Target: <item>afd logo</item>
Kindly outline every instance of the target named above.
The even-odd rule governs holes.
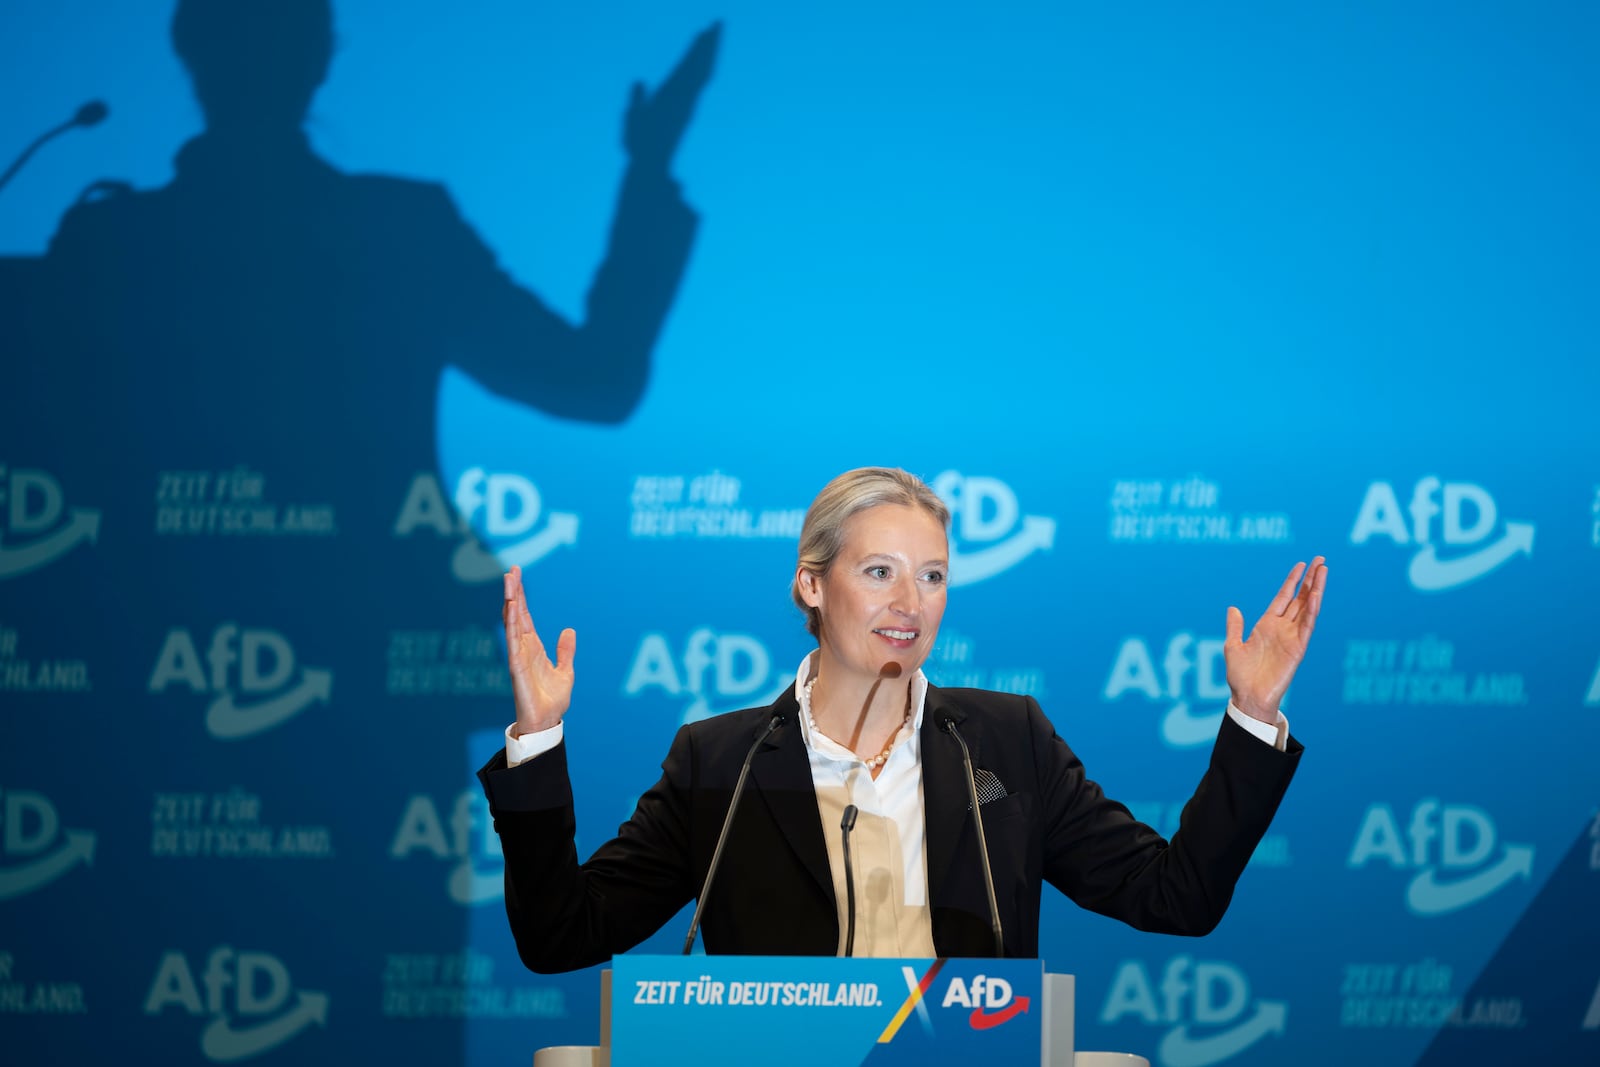
[[[0,867],[0,902],[40,889],[63,876],[75,867],[92,863],[96,837],[92,832],[62,828],[55,807],[44,795],[32,791],[9,789],[0,791],[0,806],[3,810],[3,822],[0,826],[0,853],[6,860]]]
[[[102,513],[95,509],[65,507],[65,497],[57,480],[43,471],[31,469],[8,469],[0,463],[0,560],[0,579],[16,577],[40,568],[65,555],[80,543],[96,542]]]
[[[977,974],[969,982],[958,975],[951,979],[941,1003],[942,1008],[959,1007],[972,1010],[968,1022],[973,1029],[985,1030],[999,1026],[1029,1009],[1029,997],[1014,996],[1012,988],[1005,979]]]
[[[1214,743],[1230,697],[1223,652],[1225,643],[1222,637],[1200,638],[1189,632],[1178,632],[1167,640],[1158,664],[1150,646],[1140,637],[1127,638],[1120,645],[1104,689],[1104,700],[1114,701],[1131,691],[1167,706],[1161,718],[1160,731],[1163,742],[1171,748],[1189,748]]]
[[[1499,512],[1493,499],[1482,487],[1471,483],[1445,482],[1430,475],[1417,482],[1404,509],[1390,482],[1373,482],[1368,488],[1351,534],[1351,544],[1362,545],[1374,537],[1386,537],[1398,545],[1417,545],[1407,573],[1412,586],[1422,592],[1437,592],[1455,588],[1487,575],[1518,554],[1532,554],[1535,528],[1530,522],[1507,521],[1499,537],[1493,537]],[[1435,518],[1440,519],[1440,537],[1449,555],[1441,559],[1431,538]]]
[[[1131,1015],[1148,1026],[1170,1027],[1157,1046],[1157,1062],[1164,1067],[1202,1067],[1223,1062],[1247,1050],[1271,1034],[1282,1036],[1286,1029],[1287,1007],[1284,1001],[1251,999],[1249,984],[1243,972],[1232,964],[1213,961],[1197,961],[1183,954],[1168,961],[1157,984],[1140,960],[1124,961],[1117,970],[1099,1020],[1109,1026]]]
[[[947,470],[933,479],[931,486],[951,510],[950,586],[970,585],[995,576],[1019,564],[1033,552],[1052,549],[1056,527],[1055,519],[1032,515],[1022,516],[1016,495],[1007,484],[991,477],[967,476]]]
[[[681,654],[675,651],[666,634],[652,631],[644,635],[634,656],[623,689],[626,696],[635,697],[651,689],[659,689],[671,697],[686,701],[682,715],[683,724],[695,722],[729,711],[769,704],[787,688],[793,676],[773,673],[771,655],[759,639],[747,634],[716,631],[705,626],[693,630],[684,642]]]
[[[447,808],[450,812],[448,827],[432,797],[421,793],[410,797],[402,814],[390,847],[390,856],[400,861],[420,852],[452,865],[444,885],[449,898],[457,904],[470,907],[501,899],[503,895],[503,856],[498,836],[494,831],[486,799],[480,789],[470,788],[458,794]]]
[[[1347,862],[1348,868],[1359,869],[1379,860],[1398,870],[1416,870],[1406,892],[1406,908],[1418,916],[1434,916],[1452,913],[1484,899],[1516,879],[1531,880],[1535,851],[1532,845],[1508,844],[1495,857],[1497,838],[1494,823],[1482,809],[1472,805],[1442,804],[1435,798],[1424,798],[1412,810],[1404,832],[1391,806],[1379,802],[1368,807]]]
[[[148,691],[159,694],[176,685],[195,693],[215,697],[206,709],[206,728],[212,738],[239,741],[278,726],[315,703],[328,704],[331,698],[333,671],[305,666],[296,675],[296,657],[288,641],[276,631],[242,627],[230,622],[220,626],[211,634],[203,660],[194,636],[185,628],[170,629],[159,653],[148,684]]]
[[[211,1062],[226,1063],[246,1059],[287,1043],[313,1023],[325,1027],[329,998],[325,993],[294,989],[287,968],[274,956],[260,952],[237,952],[226,944],[210,952],[198,984],[186,956],[177,950],[164,953],[143,1006],[146,1015],[158,1015],[173,1005],[195,1017],[212,1017],[199,1039],[202,1052]],[[199,986],[205,986],[204,1000]]]
[[[447,504],[438,479],[427,471],[415,475],[392,531],[395,537],[409,537],[422,527],[441,537],[460,540],[452,557],[452,574],[463,583],[481,583],[498,579],[511,565],[529,567],[560,547],[576,545],[580,518],[574,513],[554,511],[544,514],[542,497],[535,485],[523,475],[512,472],[488,472],[478,466],[465,471],[457,481],[452,506]],[[485,550],[473,534],[472,521],[481,514],[483,532],[496,542],[520,538],[491,552]],[[546,518],[543,528],[533,532],[541,517]]]

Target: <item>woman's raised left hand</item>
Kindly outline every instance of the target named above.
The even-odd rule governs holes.
[[[1237,607],[1228,607],[1225,646],[1226,673],[1234,705],[1244,713],[1264,722],[1276,722],[1280,703],[1305,655],[1320,609],[1329,569],[1320,555],[1309,564],[1297,563],[1246,639],[1243,630],[1243,616]]]

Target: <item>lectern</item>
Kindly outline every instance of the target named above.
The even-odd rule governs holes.
[[[1048,1067],[1070,1067],[1073,1056],[1073,977],[1046,974],[1039,960],[969,959],[846,959],[823,957],[681,956],[617,956],[610,981],[609,1050],[611,1067],[742,1067],[753,1062],[780,1067],[914,1064],[918,1066],[1042,1063]]]

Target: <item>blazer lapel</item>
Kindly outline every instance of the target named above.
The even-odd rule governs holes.
[[[943,729],[942,719],[954,719],[970,749],[975,767],[979,760],[980,738],[967,722],[965,712],[939,689],[930,685],[919,737],[921,745],[929,898],[929,904],[937,908],[960,839],[967,830],[972,817],[960,744]]]
[[[798,721],[799,708],[792,685],[771,707],[772,712],[787,715],[787,722],[771,736],[757,753],[751,764],[751,779],[782,837],[817,883],[831,905],[836,906],[830,866],[808,757]],[[759,729],[765,729],[765,719]]]

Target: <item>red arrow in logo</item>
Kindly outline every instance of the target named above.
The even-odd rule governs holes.
[[[1019,1014],[1027,1011],[1029,1004],[1029,997],[1019,996],[1003,1009],[991,1014],[980,1008],[973,1010],[969,1019],[972,1029],[985,1030],[999,1026]]]

